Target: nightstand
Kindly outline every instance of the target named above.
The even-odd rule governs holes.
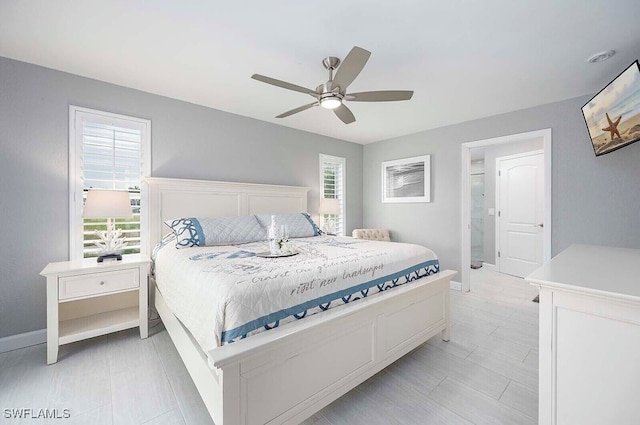
[[[148,279],[150,259],[135,254],[123,256],[123,260],[97,263],[95,258],[74,261],[50,263],[39,273],[47,278],[47,364],[56,363],[59,346],[65,344],[139,326],[141,339],[148,337],[148,322],[147,318],[148,302]]]

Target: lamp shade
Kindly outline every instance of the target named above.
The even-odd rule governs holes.
[[[320,198],[319,214],[340,214],[340,206],[339,199],[333,198]]]
[[[133,217],[129,194],[127,191],[104,190],[92,189],[88,191],[83,213],[83,218],[129,218]]]

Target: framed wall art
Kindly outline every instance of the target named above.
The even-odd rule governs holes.
[[[389,203],[430,202],[430,154],[416,157],[395,160],[382,162],[382,203]]]
[[[640,140],[640,63],[636,60],[624,71],[583,106],[582,110],[589,132],[596,157],[606,154]]]

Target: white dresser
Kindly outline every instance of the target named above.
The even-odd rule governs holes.
[[[640,425],[640,250],[581,245],[572,245],[553,259],[549,264],[540,268],[525,279],[540,287],[539,380],[539,425]]]

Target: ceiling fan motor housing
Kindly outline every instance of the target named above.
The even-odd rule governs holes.
[[[333,81],[330,80],[325,83],[317,87],[316,91],[319,95],[319,101],[321,106],[327,109],[333,109],[340,106],[344,97],[343,94],[339,93],[339,87],[332,88]]]
[[[321,95],[321,96],[326,94],[329,95],[339,95],[343,96],[340,92],[340,88],[336,86],[337,87],[333,87],[333,80],[332,80],[327,81],[327,82],[316,87],[316,92]]]

